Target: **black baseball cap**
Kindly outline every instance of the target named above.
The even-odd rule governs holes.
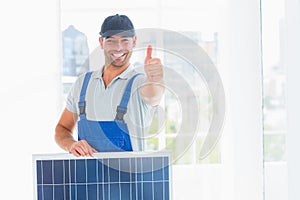
[[[108,16],[104,21],[101,27],[101,31],[99,33],[103,38],[118,34],[119,35],[125,36],[128,37],[133,37],[135,34],[134,27],[131,21],[126,15],[122,15],[116,14],[117,15]]]

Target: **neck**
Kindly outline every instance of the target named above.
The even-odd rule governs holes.
[[[108,86],[111,81],[116,77],[126,70],[129,66],[129,63],[126,64],[120,67],[118,67],[111,65],[105,65],[103,71],[102,76],[106,87],[107,86]]]

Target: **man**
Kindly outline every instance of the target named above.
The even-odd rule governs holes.
[[[131,150],[138,151],[143,150],[143,139],[145,131],[145,126],[149,126],[149,122],[151,122],[151,112],[152,108],[159,104],[162,95],[164,91],[163,82],[163,67],[159,58],[152,58],[152,47],[148,45],[144,66],[145,75],[138,75],[130,63],[130,59],[137,40],[132,22],[127,16],[115,14],[106,18],[102,24],[99,39],[100,47],[104,50],[105,62],[102,69],[91,73],[82,75],[78,78],[68,96],[66,107],[61,116],[55,129],[55,140],[60,147],[76,156],[93,156],[93,153],[100,151],[116,151],[120,150],[131,151]],[[78,131],[79,141],[73,137],[73,132],[76,126],[78,120]],[[123,95],[125,90],[131,92],[129,96]],[[119,142],[120,137],[125,142]],[[126,90],[125,85],[130,85]],[[128,141],[125,137],[130,136]]]

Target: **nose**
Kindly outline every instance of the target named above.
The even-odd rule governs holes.
[[[115,44],[115,49],[118,51],[122,50],[122,45],[121,41],[117,41]]]

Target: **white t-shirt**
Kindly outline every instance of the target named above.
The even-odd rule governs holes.
[[[101,121],[112,121],[115,119],[117,107],[120,103],[126,86],[130,78],[137,73],[130,65],[125,71],[111,81],[111,83],[105,88],[104,82],[102,78],[102,70],[93,71],[86,92],[86,117],[88,120]],[[144,144],[145,138],[152,121],[153,107],[145,103],[140,94],[140,88],[145,81],[145,75],[139,75],[134,80],[131,91],[131,96],[128,103],[127,112],[124,117],[124,120],[127,124],[131,140],[133,151],[140,151],[144,150]],[[74,83],[69,93],[66,104],[66,108],[71,112],[79,114],[78,101],[79,103],[79,97],[85,74],[82,74]]]

